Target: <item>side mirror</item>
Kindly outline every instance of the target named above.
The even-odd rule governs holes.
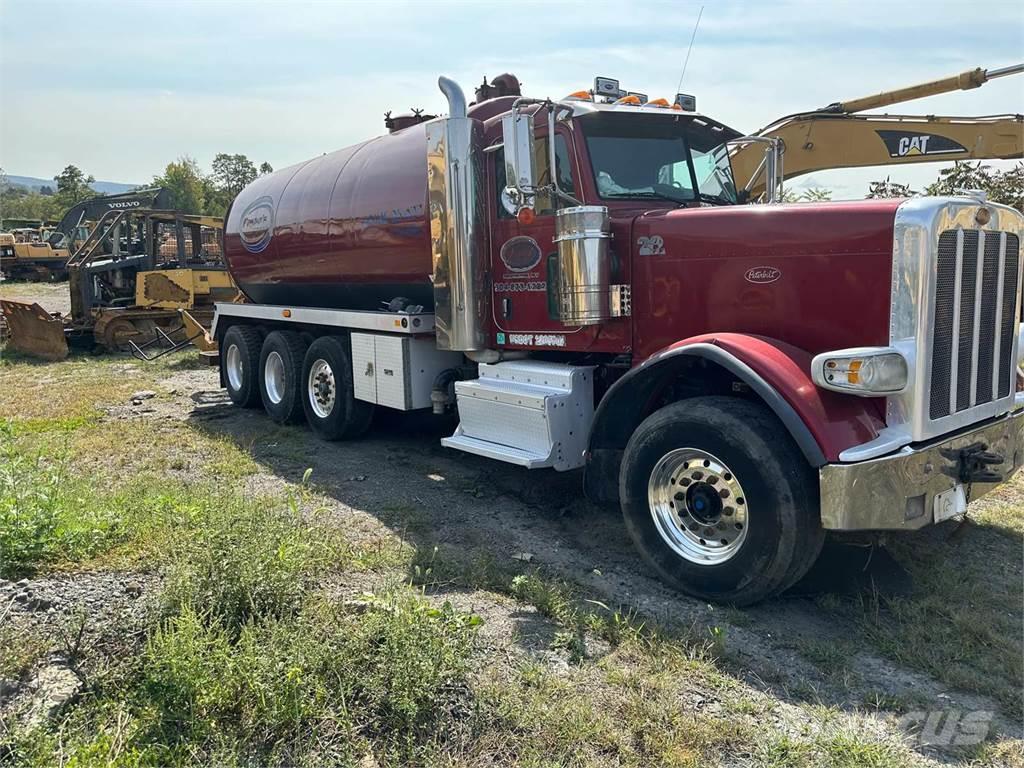
[[[513,111],[502,119],[505,164],[506,168],[506,190],[519,208],[529,205],[536,192],[536,181],[533,163],[534,153],[534,122],[533,115],[523,114],[513,107]]]

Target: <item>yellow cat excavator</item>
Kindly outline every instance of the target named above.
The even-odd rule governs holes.
[[[1024,117],[1018,113],[977,117],[921,116],[859,113],[937,94],[977,88],[990,80],[1024,72],[1024,63],[999,69],[973,69],[954,76],[834,104],[817,110],[782,117],[756,133],[760,138],[780,140],[783,149],[782,180],[813,172],[829,169],[975,159],[1014,159],[1024,157]],[[730,152],[734,175],[741,194],[751,201],[765,193],[766,181],[764,144],[747,141],[733,146]]]

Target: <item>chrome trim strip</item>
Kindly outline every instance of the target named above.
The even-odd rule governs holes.
[[[295,323],[364,330],[372,330],[406,335],[433,334],[435,327],[435,317],[432,313],[414,314],[294,307],[275,305],[224,303],[216,303],[211,337],[216,337],[218,322],[221,317],[231,317],[288,323]],[[284,317],[283,311],[288,311],[290,316]],[[407,321],[403,327],[402,320]]]
[[[959,350],[958,335],[961,324],[961,300],[964,233],[963,229],[958,229],[955,256],[954,291],[954,304],[951,330],[953,334],[953,340],[951,348],[950,393],[950,406],[949,411],[951,415],[956,413],[958,385]]]
[[[881,430],[876,438],[866,443],[848,448],[841,452],[838,457],[840,462],[860,462],[880,457],[893,452],[911,443],[910,435],[904,429],[888,427]]]
[[[976,404],[976,394],[980,345],[980,329],[984,264],[985,231],[979,231],[978,250],[976,256],[975,299],[973,325],[971,371],[971,380],[969,398],[969,407],[973,408]]]
[[[992,379],[992,401],[998,400],[999,386],[1001,382],[999,378],[1001,349],[1002,343],[1002,315],[1003,295],[1005,287],[1005,267],[1007,236],[1006,232],[1001,232],[1000,237],[1000,246],[998,266],[996,312],[994,321],[995,327],[995,343]]]

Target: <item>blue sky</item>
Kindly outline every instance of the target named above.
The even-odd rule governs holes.
[[[110,1],[0,0],[0,166],[12,174],[50,177],[70,162],[106,181],[146,182],[174,158],[188,153],[206,168],[216,152],[242,153],[280,167],[380,134],[384,111],[405,112],[410,105],[443,112],[444,100],[435,85],[438,73],[456,78],[468,93],[485,76],[514,71],[530,95],[558,97],[591,84],[595,75],[616,76],[628,89],[672,97],[698,10],[705,7],[682,90],[697,94],[699,110],[743,131],[754,131],[783,114],[980,67],[997,68],[1024,60],[1024,3],[865,2],[665,3],[332,2]],[[1024,75],[993,82],[977,90],[934,97],[893,109],[910,114],[977,115],[1024,111]],[[816,173],[800,184],[830,186],[842,197],[862,197],[869,180],[886,176],[918,186],[934,178],[939,165]]]

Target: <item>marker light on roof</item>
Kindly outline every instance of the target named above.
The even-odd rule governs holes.
[[[596,77],[594,84],[594,93],[599,95],[617,98],[624,94],[619,87],[619,81],[611,78]]]
[[[679,105],[682,110],[691,112],[696,111],[696,100],[695,96],[687,94],[680,93],[675,96],[675,103]]]
[[[654,107],[665,108],[669,108],[670,106],[667,100],[663,98],[659,98],[647,102],[645,106]]]
[[[635,95],[627,95],[615,101],[614,104],[618,105],[641,106],[643,103],[639,97]]]
[[[567,100],[591,101],[591,93],[586,90],[582,90],[571,93],[565,99]]]

